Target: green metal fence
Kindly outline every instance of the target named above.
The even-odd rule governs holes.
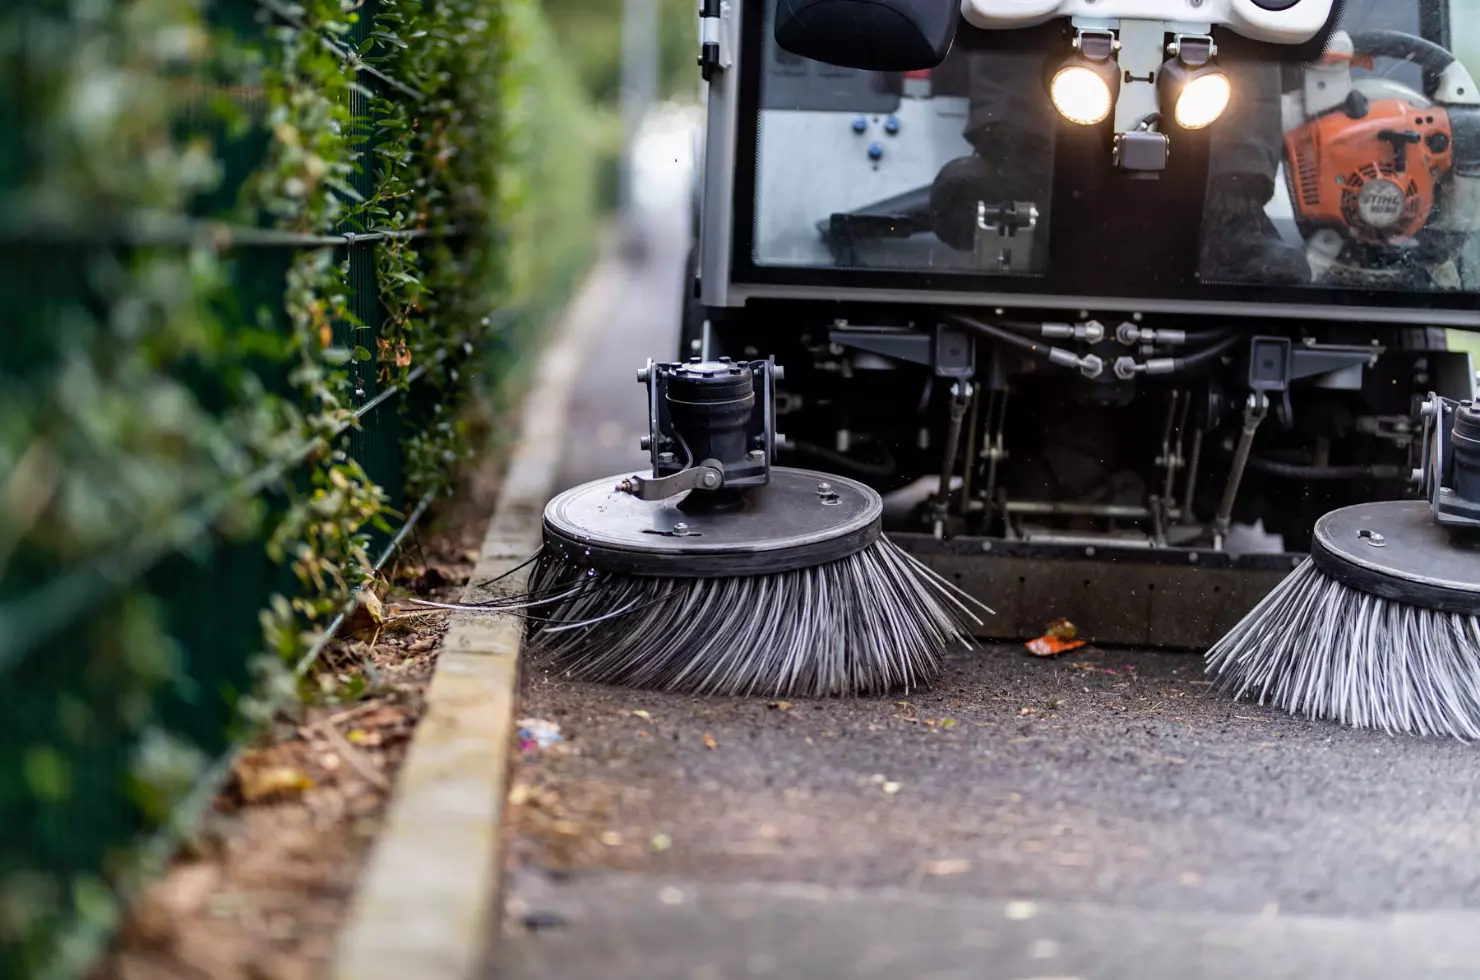
[[[242,698],[258,688],[251,666],[264,650],[263,612],[274,595],[302,595],[306,586],[264,547],[277,521],[295,500],[302,506],[339,452],[386,494],[383,524],[364,528],[373,565],[382,564],[426,511],[434,488],[408,479],[407,447],[448,421],[447,399],[477,377],[508,369],[511,347],[549,308],[505,311],[417,348],[414,365],[382,362],[386,249],[416,250],[416,268],[443,285],[488,269],[485,250],[509,247],[490,226],[498,211],[452,201],[439,222],[381,221],[350,211],[332,227],[283,230],[281,221],[242,221],[241,196],[274,151],[269,99],[235,60],[197,55],[173,82],[172,146],[206,139],[222,178],[175,210],[149,211],[148,173],[119,191],[71,191],[73,171],[103,186],[110,178],[75,127],[129,100],[129,39],[116,33],[151,17],[188,23],[195,0],[107,0],[79,28],[79,6],[55,0],[9,0],[0,17],[0,344],[0,977],[72,972],[99,949],[131,888],[167,856],[176,833],[211,798],[243,736]],[[268,67],[292,32],[311,32],[356,83],[347,90],[355,167],[337,194],[347,202],[370,200],[391,166],[382,120],[454,112],[457,94],[398,77],[375,54],[419,42],[391,36],[380,17],[387,10],[460,29],[427,0],[368,0],[339,7],[356,15],[348,32],[323,35],[312,22],[316,0],[220,0],[204,4],[200,28],[230,51],[257,51]],[[331,348],[377,355],[330,365],[345,409],[334,424],[295,444],[237,446],[227,436],[182,434],[172,449],[170,412],[236,419],[254,408],[236,372],[260,379],[263,403],[276,396],[310,416],[323,406],[303,403],[292,352],[272,341],[294,332],[284,297],[304,255],[328,255],[343,272],[347,316],[331,317]],[[208,325],[169,333],[140,326],[176,315],[151,291],[168,289],[172,277],[207,299]],[[133,359],[167,366],[193,402],[189,412],[129,378]],[[341,620],[327,616],[304,625],[308,638],[290,666],[305,669]],[[115,111],[117,154],[150,153],[159,133],[132,131]],[[564,255],[542,295],[553,302],[582,266],[585,253]],[[95,92],[65,76],[85,69],[118,83]],[[225,278],[218,288],[199,288],[197,264]],[[149,439],[145,464],[127,450],[142,430]],[[495,0],[450,0],[499,14]],[[151,352],[163,335],[182,349]],[[174,502],[158,513],[135,499]],[[453,317],[474,305],[443,307]]]

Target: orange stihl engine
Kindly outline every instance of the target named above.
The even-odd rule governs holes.
[[[1312,227],[1337,227],[1353,242],[1382,245],[1412,238],[1422,230],[1434,207],[1437,188],[1451,170],[1453,138],[1447,112],[1438,105],[1420,109],[1400,97],[1374,101],[1353,88],[1341,107],[1290,132],[1286,141],[1292,197],[1300,221]]]

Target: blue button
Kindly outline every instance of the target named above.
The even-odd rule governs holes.
[[[854,132],[860,134],[866,131],[867,127],[867,122],[864,116],[856,116],[852,123],[852,128]]]
[[[868,155],[870,159],[877,161],[884,155],[884,147],[879,143],[875,142],[870,144],[868,148]]]
[[[894,116],[887,117],[884,127],[887,134],[894,135],[900,131],[900,122],[898,118]]]

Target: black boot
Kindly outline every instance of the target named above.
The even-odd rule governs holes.
[[[1260,176],[1226,176],[1213,181],[1204,213],[1200,270],[1203,280],[1215,282],[1246,283],[1252,285],[1306,285],[1312,282],[1312,272],[1303,249],[1283,240],[1263,208],[1273,195],[1273,180]]]
[[[992,168],[978,156],[967,156],[950,161],[940,171],[931,187],[930,214],[933,231],[939,239],[951,248],[962,251],[970,251],[974,246],[978,202],[991,198],[997,176]]]

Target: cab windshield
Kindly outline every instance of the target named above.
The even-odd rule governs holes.
[[[1332,49],[1345,55],[1314,64],[1222,60],[1234,93],[1225,112],[1206,131],[1173,134],[1167,170],[1156,179],[1135,181],[1113,171],[1105,129],[1073,125],[1054,108],[1046,82],[1063,51],[1015,50],[980,43],[964,23],[949,58],[936,70],[905,75],[862,72],[825,66],[782,52],[773,41],[768,0],[754,95],[753,172],[742,188],[752,212],[742,231],[741,254],[759,275],[851,273],[848,282],[959,289],[964,279],[989,290],[1231,297],[1260,289],[1287,302],[1343,303],[1343,294],[1384,295],[1384,305],[1446,305],[1471,310],[1480,285],[1480,93],[1454,79],[1480,77],[1480,0],[1354,0],[1346,4]],[[1469,75],[1443,69],[1457,59]]]

